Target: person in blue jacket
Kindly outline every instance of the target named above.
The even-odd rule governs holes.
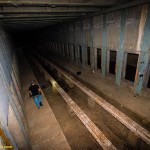
[[[42,106],[43,106],[42,101],[42,96],[41,95],[42,93],[38,85],[36,84],[35,83],[34,79],[31,83],[30,87],[29,88],[29,96],[32,97],[33,97],[35,103],[38,108],[39,110],[41,105]]]

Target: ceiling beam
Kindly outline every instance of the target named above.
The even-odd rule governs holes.
[[[136,0],[126,3],[122,4],[109,8],[105,9],[92,13],[86,15],[76,19],[76,18],[65,22],[64,24],[71,23],[71,22],[80,21],[82,19],[86,19],[96,16],[109,13],[112,12],[124,9],[131,7],[132,7],[148,3],[150,3],[150,0]]]
[[[38,26],[40,24],[50,24],[51,25],[53,23],[63,22],[61,21],[63,20],[59,21],[61,20],[57,21],[42,21],[44,22],[38,21],[27,21],[23,22],[25,21],[21,22],[4,22],[3,25],[9,25],[7,24],[11,25],[15,24],[19,26],[19,25],[26,24],[30,24],[31,25],[36,24]]]
[[[92,14],[87,15],[85,18],[87,18],[99,15],[108,13],[119,10],[127,8],[132,7],[139,5],[145,4],[146,3],[150,3],[150,0],[135,0],[133,1],[119,5],[109,8],[102,10],[104,11],[99,11]]]
[[[85,10],[87,9],[83,10],[76,10],[78,9],[74,10],[70,10],[72,9],[68,10],[67,9],[65,10],[39,10],[41,9],[35,10],[37,9],[33,10],[32,9],[30,10],[8,10],[10,11],[6,10],[0,10],[0,14],[44,14],[59,13],[89,13],[94,12],[99,10],[95,9],[93,9]]]
[[[13,18],[9,19],[0,19],[2,22],[7,21],[11,21],[9,22],[14,21],[26,21],[31,20],[29,21],[36,20],[42,20],[40,21],[45,20],[60,20],[64,19],[62,20],[67,19],[73,19],[78,17],[47,17],[43,18],[43,17],[36,18],[32,17],[34,18],[15,18],[11,19]]]
[[[13,1],[1,0],[0,2],[0,6],[10,6],[21,7],[19,6],[24,7],[24,6],[31,7],[47,7],[45,6],[54,7],[106,7],[111,6],[115,4],[114,1],[105,1],[101,2],[101,1],[98,3],[70,3],[72,2],[68,3],[57,3],[51,2],[35,1],[22,1],[24,0],[18,1]]]
[[[14,22],[21,22],[34,21],[32,22],[37,21],[42,21],[40,22],[45,21],[63,21],[64,20],[64,21],[68,19],[63,19],[64,18],[60,19],[54,19],[56,18],[52,19],[45,18],[41,19],[43,18],[39,19],[31,19],[27,20],[29,19],[23,20],[3,20],[0,22],[6,23],[7,22],[11,22],[9,23]]]
[[[56,14],[2,14],[0,15],[0,19],[4,19],[2,18],[7,19],[15,19],[19,18],[17,19],[22,18],[46,18],[57,17],[55,18],[64,17],[78,17],[83,16],[87,13],[63,13],[65,14],[61,13],[60,14],[58,13]]]

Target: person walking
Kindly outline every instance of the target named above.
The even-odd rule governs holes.
[[[42,106],[43,106],[42,101],[41,91],[38,85],[36,84],[35,83],[34,79],[31,83],[30,87],[29,88],[29,96],[32,97],[33,97],[35,103],[38,108],[39,110],[41,105]]]

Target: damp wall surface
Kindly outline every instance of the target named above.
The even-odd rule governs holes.
[[[150,25],[148,17],[150,17],[149,10],[149,4],[144,4],[110,12],[92,17],[62,24],[56,26],[52,28],[45,29],[38,33],[34,40],[36,49],[38,49],[43,53],[48,53],[46,54],[54,53],[62,56],[64,55],[60,53],[64,53],[70,51],[70,54],[72,54],[72,45],[76,46],[75,47],[75,52],[76,58],[75,60],[76,64],[80,65],[84,68],[88,66],[87,47],[90,47],[90,53],[91,69],[97,70],[97,48],[102,49],[102,57],[101,61],[102,67],[101,72],[104,77],[109,73],[109,67],[110,51],[117,51],[116,62],[115,79],[115,83],[120,86],[122,79],[125,79],[126,72],[127,66],[127,59],[128,53],[134,54],[138,54],[138,61],[135,67],[136,72],[134,75],[135,81],[130,80],[133,84],[135,94],[140,94],[142,87],[148,88],[149,70],[148,72],[150,56],[149,47],[149,42],[147,42],[145,37],[148,37],[149,31],[148,29]],[[82,54],[83,60],[82,65],[80,62],[79,46],[83,47],[82,48]],[[40,37],[38,36],[40,33]]]
[[[10,35],[0,26],[0,131],[6,136],[2,136],[1,141],[4,145],[2,146],[10,146],[5,143],[6,139],[3,137],[8,137],[7,141],[9,141],[10,145],[12,145],[14,149],[23,149],[28,148],[29,144],[27,141],[27,130],[26,126],[25,113],[21,88],[19,71],[18,64],[18,59],[17,59],[15,46],[12,40]]]

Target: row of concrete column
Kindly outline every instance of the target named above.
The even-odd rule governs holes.
[[[95,70],[96,66],[95,61],[96,57],[95,48],[93,45],[94,41],[93,22],[93,18],[90,18],[90,42],[88,46],[85,45],[85,38],[83,26],[83,20],[81,20],[81,45],[79,45],[76,41],[77,36],[75,23],[74,24],[74,35],[73,33],[74,38],[74,42],[70,43],[69,43],[64,34],[64,40],[62,39],[57,41],[55,40],[51,40],[50,45],[51,52],[66,58],[69,60],[73,60],[77,64],[81,64],[83,68],[86,66],[87,62],[87,53],[86,48],[90,46],[90,53],[91,69]],[[139,27],[139,31],[137,46],[139,46],[139,51],[138,53],[139,55],[137,67],[134,84],[134,94],[137,95],[141,93],[142,85],[143,87],[144,82],[146,82],[149,77],[150,71],[148,71],[149,59],[149,53],[150,41],[149,43],[150,35],[150,30],[149,32],[150,24],[150,7],[148,4],[144,4],[142,9],[140,22]],[[120,32],[119,39],[119,45],[117,51],[116,49],[117,54],[116,63],[115,80],[116,86],[120,86],[123,76],[122,72],[124,55],[125,51],[124,46],[125,26],[128,13],[128,8],[121,10]],[[107,39],[107,33],[106,14],[103,14],[103,27],[102,38],[101,57],[102,55],[101,62],[101,71],[103,78],[105,78],[107,70]],[[82,50],[81,55],[80,52],[80,47]],[[67,29],[68,31],[69,33],[69,29]]]

